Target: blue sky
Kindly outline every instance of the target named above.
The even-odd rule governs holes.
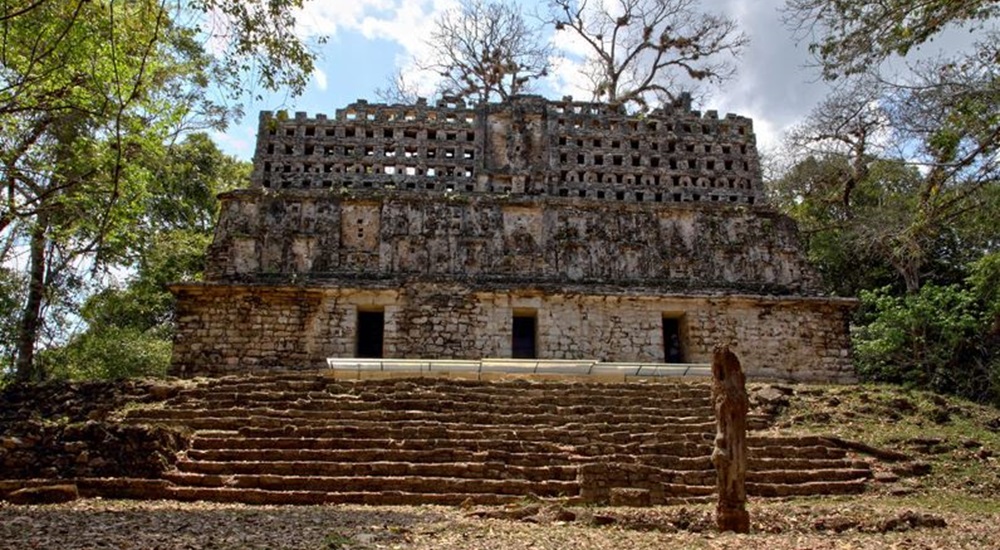
[[[427,51],[426,39],[435,18],[444,10],[454,8],[458,0],[307,0],[299,18],[299,34],[310,39],[323,34],[329,40],[321,49],[316,71],[305,94],[296,98],[283,94],[272,94],[247,106],[245,119],[214,138],[226,152],[247,160],[251,159],[255,140],[257,113],[261,110],[305,111],[312,115],[334,111],[360,98],[375,100],[375,90],[385,85],[390,76],[399,68],[430,97],[434,82],[415,71],[412,60]],[[821,101],[829,89],[826,83],[819,81],[806,49],[782,23],[780,9],[785,0],[704,0],[701,4],[704,11],[724,14],[736,20],[751,40],[738,62],[739,69],[734,79],[712,89],[698,108],[752,117],[760,148],[766,151],[778,147],[783,133],[802,120],[815,105]],[[554,99],[570,94],[579,99],[590,99],[579,88],[572,63],[564,62],[551,79],[540,86],[537,92]],[[542,9],[541,2],[522,0],[524,11],[530,14]],[[931,53],[951,44],[947,38],[927,47]],[[573,44],[556,40],[556,46],[572,50]]]

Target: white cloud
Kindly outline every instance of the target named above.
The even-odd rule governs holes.
[[[351,30],[360,32],[368,39],[380,39],[396,42],[409,52],[419,50],[435,18],[444,10],[458,5],[458,0],[352,0],[322,1],[314,0],[303,7],[298,16],[298,33],[306,37],[325,36],[335,37],[340,30]]]
[[[318,90],[322,91],[326,91],[328,88],[328,82],[326,73],[320,68],[315,68],[313,73],[312,78]]]
[[[426,40],[433,30],[435,22],[444,11],[458,6],[457,0],[436,0],[420,2],[408,2],[404,0],[394,13],[392,18],[367,17],[361,22],[360,30],[366,37],[394,41],[402,47],[403,52],[397,56],[396,63],[407,85],[413,88],[422,96],[432,96],[440,77],[432,71],[422,70],[417,64],[417,59],[430,59],[432,50]]]
[[[432,95],[439,78],[431,72],[419,70],[414,60],[428,58],[430,49],[426,41],[434,26],[434,22],[444,11],[458,6],[458,0],[354,0],[316,1],[305,4],[298,18],[298,32],[304,37],[328,36],[334,39],[339,31],[354,31],[371,40],[381,40],[397,44],[403,51],[396,58],[396,66],[402,71],[407,84],[414,87],[423,95]],[[325,90],[325,77],[315,75],[318,88]],[[386,69],[387,74],[394,71]]]
[[[383,10],[396,3],[392,0],[314,0],[305,4],[297,16],[297,24],[299,35],[306,37],[327,36],[334,37],[342,29],[357,29],[366,12]]]
[[[579,101],[589,101],[592,97],[590,80],[581,72],[583,65],[581,61],[565,57],[551,59],[552,65],[549,72],[550,78],[550,85],[559,97],[570,96]]]
[[[250,124],[244,124],[239,126],[231,128],[225,132],[211,131],[210,135],[213,141],[219,145],[227,154],[230,154],[242,159],[249,159],[253,157],[256,140],[256,127]]]

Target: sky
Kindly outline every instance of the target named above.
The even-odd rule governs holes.
[[[271,94],[247,105],[245,119],[213,137],[225,151],[245,160],[251,160],[255,141],[257,113],[262,110],[306,111],[311,116],[320,113],[329,114],[359,99],[377,100],[375,93],[398,69],[420,85],[422,95],[432,96],[434,83],[413,71],[413,60],[427,53],[426,40],[438,15],[457,4],[457,0],[308,0],[298,18],[298,33],[305,38],[328,37],[319,50],[320,58],[306,92],[301,97],[289,97],[286,93]],[[782,22],[781,8],[785,0],[703,0],[702,11],[724,14],[736,21],[751,40],[737,62],[738,71],[733,79],[713,88],[696,108],[752,117],[760,150],[766,151],[777,148],[785,132],[804,119],[829,91],[829,84],[819,79],[804,41],[798,40]],[[537,93],[553,99],[571,95],[580,100],[591,99],[575,83],[577,79],[571,62],[565,61],[554,71],[555,77],[538,88]],[[520,0],[526,14],[542,11],[540,3],[532,0]],[[574,44],[565,41],[566,33],[558,33],[556,46],[573,50]]]

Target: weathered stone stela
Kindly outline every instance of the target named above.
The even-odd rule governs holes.
[[[803,258],[794,222],[766,206],[751,121],[741,116],[693,112],[686,100],[640,117],[606,105],[524,96],[503,103],[470,107],[458,102],[376,105],[360,101],[337,111],[334,117],[262,112],[251,187],[221,195],[222,209],[204,282],[176,284],[171,288],[178,298],[173,375],[233,373],[277,367],[320,368],[327,357],[463,358],[512,357],[658,362],[709,362],[714,344],[737,340],[748,374],[799,379],[845,380],[852,377],[846,323],[854,301],[821,295],[816,275]]]

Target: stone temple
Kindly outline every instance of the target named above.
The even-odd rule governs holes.
[[[610,362],[707,363],[716,343],[734,343],[749,376],[837,381],[852,379],[847,322],[855,302],[822,295],[817,275],[804,259],[794,222],[766,205],[751,119],[693,111],[687,99],[642,116],[602,104],[521,96],[500,104],[466,105],[460,101],[390,105],[356,102],[330,116],[262,112],[250,188],[221,194],[221,211],[203,282],[172,285],[177,302],[172,374],[183,376],[237,373],[275,368],[322,368],[329,357],[590,359]]]

